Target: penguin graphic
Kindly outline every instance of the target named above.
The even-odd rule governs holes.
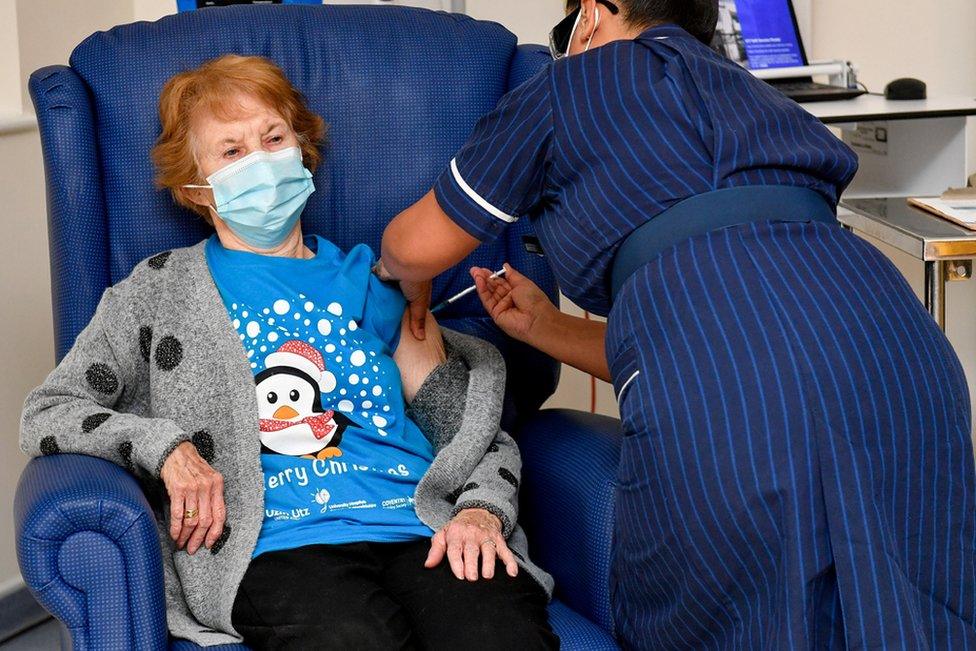
[[[332,393],[336,386],[336,377],[325,368],[324,360],[320,352],[308,343],[298,340],[290,340],[266,357],[265,370],[255,376],[255,380],[259,411],[260,436],[262,452],[319,459],[326,459],[343,455],[339,447],[344,430],[356,424],[344,415],[333,410],[326,410],[322,405],[322,393]]]

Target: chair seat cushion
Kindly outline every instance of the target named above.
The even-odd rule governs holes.
[[[615,651],[620,648],[610,634],[593,622],[570,608],[558,600],[554,600],[549,607],[550,624],[554,631],[560,637],[562,651]]]
[[[608,633],[596,625],[557,600],[553,600],[549,608],[550,624],[561,641],[561,648],[565,651],[617,651],[619,647]],[[170,645],[170,651],[198,651],[204,648],[185,640],[173,639]],[[248,651],[249,647],[242,645],[223,645],[216,647],[206,647],[207,651]]]

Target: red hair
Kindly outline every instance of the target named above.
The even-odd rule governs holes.
[[[288,79],[280,68],[265,57],[226,55],[206,63],[195,69],[177,74],[166,83],[160,97],[159,108],[162,130],[151,153],[157,171],[156,182],[158,187],[169,189],[177,203],[198,213],[210,222],[209,210],[189,200],[183,185],[203,183],[193,150],[192,127],[194,116],[205,111],[224,119],[232,119],[241,112],[236,100],[242,94],[253,98],[281,115],[296,133],[303,155],[304,165],[313,172],[321,161],[320,145],[325,137],[326,127],[324,120],[309,109],[304,98]]]

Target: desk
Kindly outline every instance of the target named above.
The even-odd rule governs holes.
[[[828,125],[865,121],[908,120],[961,117],[976,115],[976,98],[959,97],[936,98],[914,101],[891,101],[876,95],[863,95],[852,100],[801,104],[802,107]]]
[[[968,116],[976,116],[976,98],[968,97],[936,98],[918,101],[889,101],[879,96],[865,95],[853,100],[802,104],[803,108],[826,124],[839,129],[843,139],[854,147],[860,157],[861,169],[845,195],[849,198],[925,196],[939,195],[949,186],[964,186],[969,172],[976,171],[976,160],[968,148]],[[864,131],[878,134],[885,139],[872,149],[856,145],[856,132],[859,127]]]
[[[839,221],[847,228],[874,238],[911,256],[925,265],[925,281],[924,302],[941,329],[946,330],[946,282],[970,280],[973,276],[972,260],[976,255],[976,233],[943,219],[908,205],[904,198],[881,199],[844,199],[838,214]]]

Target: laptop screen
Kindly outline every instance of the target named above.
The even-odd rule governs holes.
[[[800,66],[806,65],[806,59],[791,0],[719,0],[719,20],[714,45],[719,52],[747,68],[754,70]]]

